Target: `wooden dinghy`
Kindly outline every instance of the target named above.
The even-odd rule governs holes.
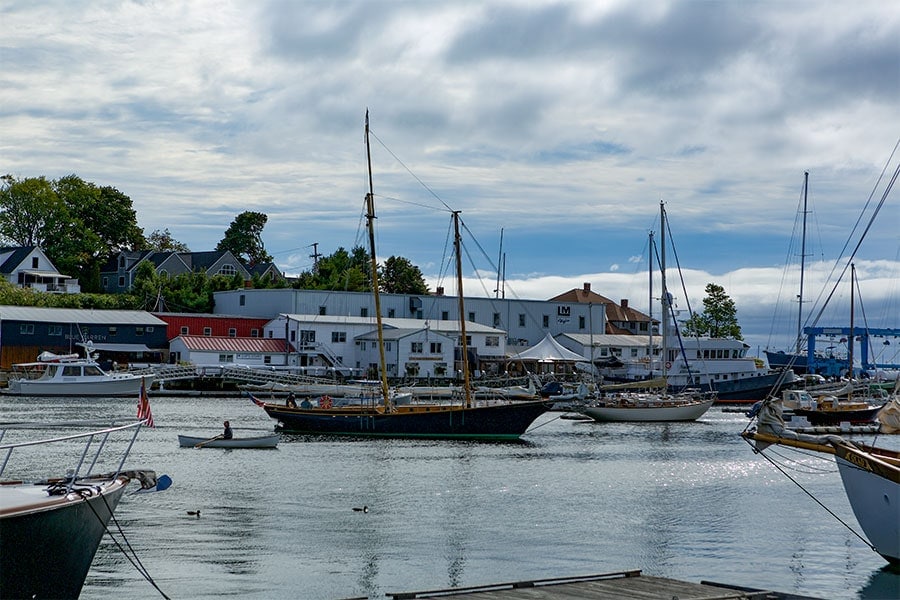
[[[212,438],[178,435],[179,445],[183,447],[216,448],[252,448],[259,449],[276,447],[280,437],[277,433],[264,436],[226,439],[215,437]]]

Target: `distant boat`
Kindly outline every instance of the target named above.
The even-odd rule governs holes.
[[[8,387],[1,392],[8,395],[25,396],[66,396],[85,397],[137,396],[140,392],[142,384],[149,387],[152,383],[153,376],[104,371],[91,355],[90,346],[86,346],[84,357],[74,354],[60,355],[43,351],[35,362],[13,364],[13,372],[8,382]]]
[[[180,447],[218,448],[249,449],[267,449],[276,448],[281,436],[277,434],[263,436],[225,439],[221,439],[217,437],[199,437],[183,435],[178,435],[178,439]]]
[[[887,400],[887,393],[882,390],[876,402],[867,396],[853,398],[852,391],[855,386],[851,382],[842,389],[824,393],[814,396],[807,390],[795,389],[783,391],[783,406],[786,414],[790,419],[787,426],[794,427],[799,426],[790,416],[802,417],[810,426],[831,426],[845,424],[864,424],[873,423],[882,407]]]
[[[462,364],[464,400],[458,402],[397,404],[392,402],[387,379],[374,227],[375,215],[369,137],[369,121],[366,113],[365,131],[368,165],[369,192],[366,197],[372,284],[377,325],[381,388],[380,402],[364,405],[297,408],[271,403],[261,403],[267,414],[278,422],[282,430],[302,433],[326,435],[446,439],[517,440],[539,416],[549,410],[550,404],[540,400],[524,401],[500,401],[476,403],[472,400],[462,284],[460,239],[458,211],[452,214],[455,232],[454,245],[456,258],[460,325],[460,353]]]
[[[708,411],[717,398],[715,393],[687,390],[673,394],[668,388],[667,369],[671,367],[671,360],[675,357],[670,355],[667,343],[671,304],[666,282],[666,250],[665,245],[666,215],[664,204],[660,201],[660,267],[662,286],[662,316],[660,323],[662,330],[662,343],[663,355],[666,362],[658,389],[638,392],[612,392],[607,395],[607,391],[601,390],[601,395],[581,408],[581,412],[597,421],[639,421],[650,422],[673,421],[692,421],[699,418]],[[650,238],[651,257],[650,264],[651,274],[653,267],[652,254],[654,245],[652,232]],[[652,289],[650,295],[652,300]]]
[[[872,548],[893,565],[900,565],[900,467],[900,453],[889,449],[866,445],[855,441],[851,443],[836,435],[816,436],[797,433],[787,428],[782,413],[782,401],[773,397],[763,403],[757,417],[756,427],[748,430],[742,434],[744,438],[754,442],[756,451],[764,454],[768,446],[775,445],[834,456],[848,500],[859,524]]]
[[[126,443],[124,452],[118,452],[112,463],[122,468],[142,423],[133,424],[50,439],[0,445],[0,454],[7,460],[0,462],[0,540],[3,548],[0,557],[0,598],[74,598],[78,597],[108,523],[130,481],[138,478],[147,489],[156,486],[155,474],[149,471],[135,472],[116,471],[100,474],[90,471],[102,463],[82,460],[88,451],[99,456],[101,452],[111,453],[112,444],[96,444],[97,440],[111,436],[131,438],[131,443]],[[31,450],[36,447],[73,448],[74,443],[78,451],[68,455],[72,462],[65,464],[56,462],[41,466],[60,474],[57,479],[45,479],[47,471],[38,471]],[[6,481],[2,477],[20,466],[18,459],[24,459],[25,471],[14,471],[15,482]],[[21,481],[33,473],[37,480]],[[48,452],[47,456],[61,457],[59,453]]]

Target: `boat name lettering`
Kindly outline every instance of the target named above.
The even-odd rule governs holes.
[[[867,471],[872,472],[873,470],[871,465],[867,459],[861,456],[854,454],[848,453],[845,457],[847,461]]]

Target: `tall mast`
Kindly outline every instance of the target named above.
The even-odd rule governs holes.
[[[796,338],[797,348],[796,350],[799,355],[802,349],[801,334],[803,309],[802,309],[804,289],[806,232],[807,218],[808,178],[809,173],[805,170],[804,175],[804,186],[802,228],[802,232],[800,264],[800,280],[798,300],[798,310],[797,333]]]
[[[503,243],[503,228],[501,228],[500,236],[500,240],[498,260],[497,285],[495,291],[495,298],[500,298],[501,278],[502,272],[501,265],[503,261],[503,253],[502,249]]]
[[[380,303],[379,286],[376,251],[375,246],[374,226],[375,214],[371,156],[369,138],[369,114],[367,109],[365,121],[365,136],[368,168],[369,190],[366,196],[367,214],[367,225],[371,258],[371,272],[377,327],[381,388],[385,410],[389,409],[389,395],[386,368],[382,317]]]
[[[668,369],[666,365],[668,361],[667,335],[669,314],[669,299],[666,280],[666,255],[665,232],[666,228],[664,203],[660,200],[660,255],[661,287],[662,291],[661,298],[661,325],[662,329],[661,334],[662,338],[661,342],[662,352],[662,369],[663,377],[666,377]]]
[[[456,264],[457,280],[457,288],[460,330],[461,339],[460,343],[462,356],[463,380],[464,389],[465,407],[471,408],[470,379],[468,357],[467,338],[465,324],[465,311],[463,293],[463,287],[461,251],[461,238],[459,230],[459,211],[453,211],[454,235],[454,248]]]
[[[851,262],[851,282],[850,305],[850,321],[848,341],[848,364],[849,370],[848,376],[851,382],[853,378],[854,360],[854,344],[855,340],[854,329],[854,311],[855,273],[855,264]]]
[[[653,373],[653,331],[652,327],[653,275],[653,267],[654,231],[649,231],[649,246],[648,250],[649,266],[648,272],[649,280],[649,304],[648,315],[649,319],[648,334],[648,352],[649,350],[648,362],[650,369],[650,376],[652,379]]]

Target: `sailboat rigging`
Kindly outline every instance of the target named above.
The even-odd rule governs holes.
[[[446,403],[421,403],[399,404],[393,401],[388,383],[375,249],[374,226],[375,214],[371,154],[369,142],[369,119],[367,110],[365,126],[369,188],[366,198],[367,222],[371,256],[371,266],[379,349],[381,401],[379,405],[352,405],[321,407],[295,407],[269,403],[261,404],[266,413],[278,422],[278,427],[285,431],[322,435],[446,439],[467,439],[501,441],[518,439],[538,417],[550,409],[553,403],[540,400],[475,403],[472,398],[462,283],[461,246],[459,227],[459,211],[452,211],[455,237],[454,242],[458,288],[460,347],[464,397],[462,402]]]

